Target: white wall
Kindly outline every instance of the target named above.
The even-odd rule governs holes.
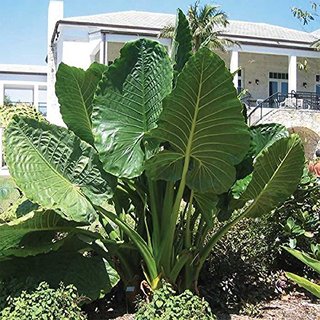
[[[62,61],[67,64],[69,65],[86,69],[90,66],[91,62],[91,57],[92,47],[89,42],[81,42],[69,41],[65,41],[63,44],[63,52]]]

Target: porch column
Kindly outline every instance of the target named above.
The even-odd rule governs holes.
[[[104,32],[101,36],[100,49],[100,55],[99,59],[101,64],[108,64],[108,47],[107,38],[105,33]]]
[[[4,104],[4,84],[2,83],[0,83],[0,106]]]
[[[36,110],[40,109],[39,108],[39,87],[38,85],[34,85],[33,92],[33,104]]]
[[[288,92],[290,93],[293,91],[297,91],[297,57],[295,56],[289,56],[288,59],[289,59],[288,68]]]
[[[237,90],[238,88],[238,72],[235,71],[237,71],[239,68],[239,52],[237,51],[232,51],[231,53],[230,68],[230,72],[233,73],[235,72],[236,72],[236,73],[234,76],[233,80],[234,86]]]

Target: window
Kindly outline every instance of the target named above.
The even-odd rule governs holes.
[[[238,70],[238,86],[237,90],[238,88],[238,93],[240,93],[243,88],[242,83],[243,83],[242,74],[242,70],[240,70],[242,69]]]
[[[282,73],[270,72],[269,74],[269,78],[272,79],[277,79],[288,80],[288,73]]]
[[[317,95],[320,95],[320,75],[316,75],[316,85],[315,89],[317,90],[315,90]]]
[[[47,92],[46,87],[40,87],[39,90],[38,104],[38,108],[39,112],[41,112],[46,118],[47,114]]]
[[[17,88],[11,87],[13,88],[7,87],[9,88],[5,88],[4,93],[12,103],[28,103],[32,104],[33,102],[33,88]]]

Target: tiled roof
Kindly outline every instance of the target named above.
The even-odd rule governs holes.
[[[76,17],[68,18],[63,19],[63,21],[82,22],[87,23],[93,23],[105,25],[120,26],[132,27],[137,28],[149,28],[161,30],[165,26],[175,23],[175,15],[169,14],[148,12],[138,11],[124,11],[122,12],[118,12],[102,14]]]
[[[295,42],[306,42],[311,43],[317,40],[314,34],[287,28],[269,24],[263,23],[250,22],[242,21],[231,20],[225,31],[222,33],[232,36],[240,36],[258,38],[264,39],[283,40],[291,41]]]
[[[165,26],[175,24],[175,15],[171,14],[137,11],[125,11],[121,12],[118,12],[94,15],[66,18],[61,21],[69,22],[92,23],[115,27],[138,29],[147,29],[160,30]],[[243,21],[230,20],[229,24],[225,30],[221,30],[225,36],[234,37],[240,40],[242,36],[244,39],[245,37],[257,39],[280,40],[295,42],[311,43],[317,40],[317,34],[305,32],[264,23],[247,22]]]

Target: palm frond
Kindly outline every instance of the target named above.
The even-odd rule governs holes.
[[[168,38],[172,39],[174,36],[175,27],[172,25],[168,25],[166,26],[161,30],[159,35],[157,36],[160,38]]]

